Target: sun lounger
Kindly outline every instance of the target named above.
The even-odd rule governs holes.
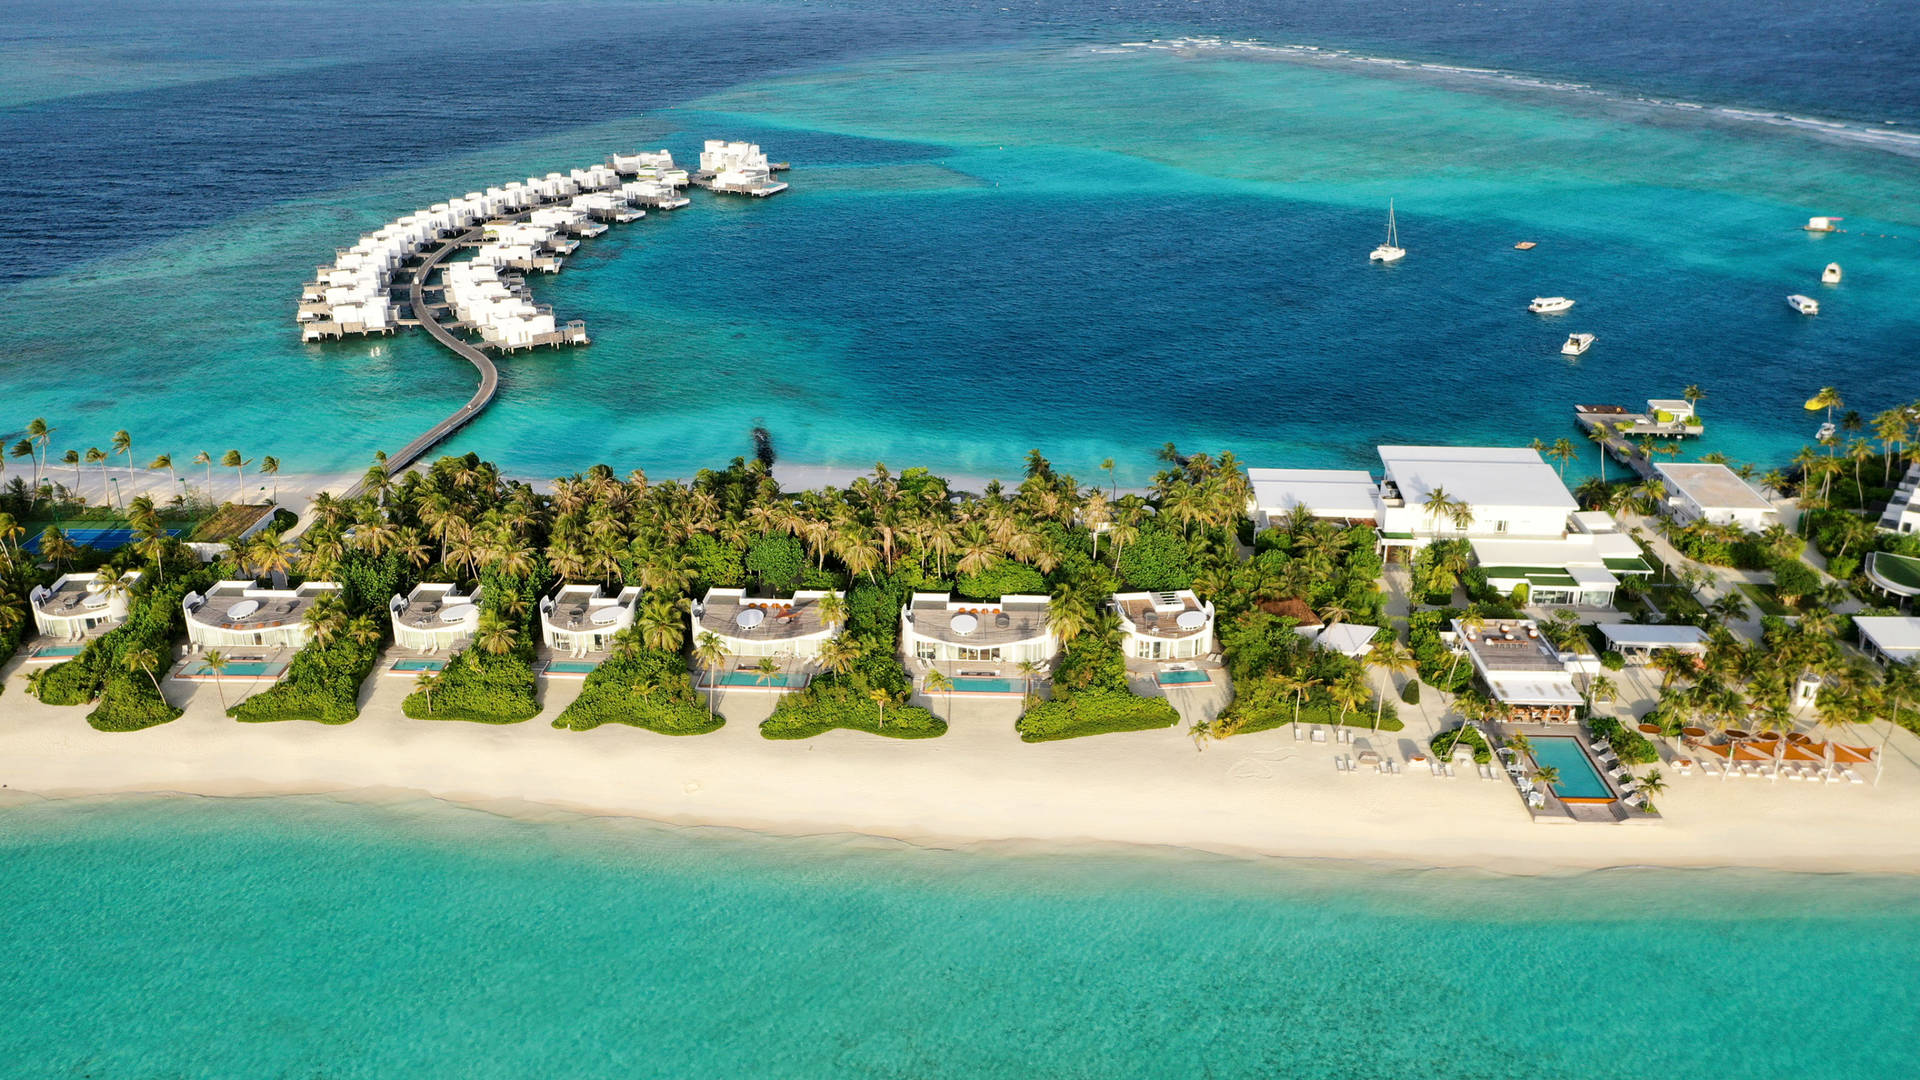
[[[1297,725],[1293,725],[1293,737],[1295,741],[1299,741],[1303,739],[1303,737]]]
[[[1436,776],[1442,776],[1446,775],[1446,768],[1444,764],[1437,760],[1433,760],[1428,763],[1431,773]]]
[[[1311,729],[1310,737],[1312,742],[1320,743],[1326,741],[1326,735],[1324,731],[1316,726]]]
[[[1691,759],[1682,759],[1675,760],[1674,764],[1677,771],[1680,775],[1691,775],[1693,770],[1693,763]]]
[[[1785,778],[1791,781],[1800,781],[1804,779],[1803,774],[1797,769],[1791,769],[1786,771]]]

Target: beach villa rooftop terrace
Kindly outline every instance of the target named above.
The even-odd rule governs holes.
[[[748,598],[742,589],[712,589],[693,611],[697,630],[716,634],[724,639],[747,641],[792,641],[829,633],[830,628],[821,617],[820,600],[828,594],[822,591],[799,592],[788,598]]]
[[[907,618],[915,635],[961,645],[986,646],[1010,644],[1044,637],[1047,632],[1049,600],[1046,596],[1009,595],[997,601],[970,601],[932,593],[915,593],[908,609]]]

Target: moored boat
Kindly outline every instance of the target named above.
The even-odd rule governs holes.
[[[1575,305],[1575,301],[1565,297],[1557,296],[1553,297],[1535,297],[1528,306],[1529,312],[1545,314],[1565,312]]]
[[[1393,204],[1390,200],[1386,242],[1374,249],[1369,256],[1369,261],[1393,264],[1406,256],[1406,250],[1399,246]]]
[[[1842,267],[1836,262],[1827,264],[1821,275],[1821,281],[1826,284],[1836,284],[1842,281]]]
[[[1592,345],[1596,339],[1596,335],[1589,333],[1575,333],[1570,335],[1561,348],[1561,354],[1569,356],[1578,356],[1584,354]]]
[[[1810,316],[1819,314],[1819,305],[1817,301],[1802,294],[1791,294],[1785,299],[1788,305],[1801,314]]]

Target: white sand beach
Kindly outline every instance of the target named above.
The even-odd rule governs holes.
[[[766,742],[745,718],[712,735],[678,739],[620,726],[579,733],[553,729],[548,721],[577,691],[578,683],[553,682],[542,717],[504,728],[406,719],[398,708],[412,680],[376,676],[363,691],[364,715],[346,726],[239,724],[221,715],[213,686],[168,685],[168,695],[188,706],[181,720],[141,733],[105,735],[86,726],[83,708],[46,707],[28,696],[15,666],[0,701],[0,781],[7,795],[54,797],[143,792],[223,796],[321,793],[372,799],[410,792],[531,816],[554,809],[791,834],[862,833],[939,846],[1013,840],[1172,845],[1218,852],[1366,860],[1532,872],[1637,864],[1920,872],[1920,834],[1896,824],[1920,816],[1920,741],[1903,731],[1893,736],[1884,778],[1878,786],[1676,776],[1659,803],[1666,821],[1633,825],[1533,824],[1508,783],[1414,771],[1399,776],[1334,771],[1334,745],[1298,741],[1284,728],[1196,748],[1179,730],[1113,735],[1042,745],[1023,745],[1010,729],[1016,704],[999,705],[1005,716],[963,720],[944,738],[912,743],[841,731],[799,742]],[[1412,729],[1374,742],[1391,757],[1404,758],[1427,733],[1418,720]],[[1857,741],[1878,743],[1881,734],[1859,731]]]

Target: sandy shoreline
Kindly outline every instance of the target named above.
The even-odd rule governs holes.
[[[104,734],[85,726],[84,709],[45,706],[27,696],[16,671],[0,701],[0,785],[19,798],[178,793],[201,796],[325,795],[372,802],[419,795],[527,819],[553,814],[634,817],[672,825],[730,827],[773,835],[865,835],[942,848],[988,845],[1131,845],[1218,853],[1537,873],[1636,865],[1920,873],[1920,835],[1893,825],[1920,812],[1920,739],[1897,733],[1879,787],[1676,777],[1660,803],[1667,821],[1646,825],[1533,824],[1505,782],[1334,771],[1332,746],[1295,740],[1286,729],[1241,737],[1197,751],[1179,730],[1147,732],[1030,746],[1013,736],[1011,702],[1004,717],[959,723],[942,739],[908,743],[841,731],[799,742],[764,741],[746,716],[711,735],[677,739],[619,726],[583,733],[554,730],[547,721],[577,692],[577,684],[551,683],[544,715],[510,728],[408,720],[397,708],[411,680],[375,676],[360,719],[346,726],[238,724],[222,716],[212,687],[167,686],[188,713],[175,723],[135,734]],[[1395,757],[1425,733],[1412,730],[1382,739]]]

